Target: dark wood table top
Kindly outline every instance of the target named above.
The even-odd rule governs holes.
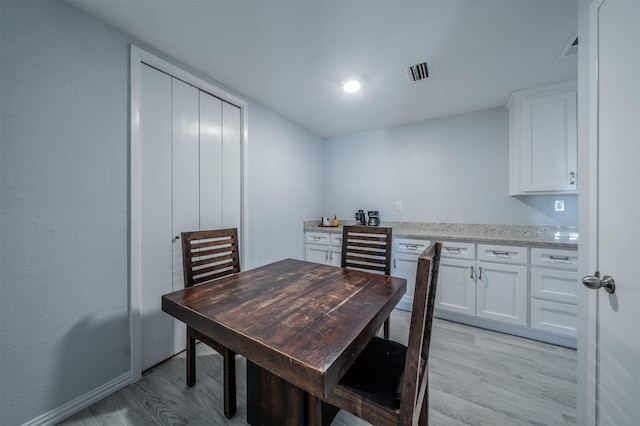
[[[326,397],[389,315],[406,290],[405,279],[290,259],[286,259],[254,269],[221,278],[212,282],[173,292],[162,297],[162,309],[167,313],[280,377],[320,398]]]

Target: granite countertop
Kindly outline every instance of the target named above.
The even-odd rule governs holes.
[[[392,227],[394,236],[413,238],[427,238],[497,244],[525,244],[530,245],[577,249],[578,245],[578,231],[577,227],[559,226],[502,225],[411,222],[400,222],[382,221],[380,227]],[[339,227],[321,227],[319,220],[304,222],[304,231],[319,232],[342,233],[342,225],[355,225],[355,220],[341,220]]]

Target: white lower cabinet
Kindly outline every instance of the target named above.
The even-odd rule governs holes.
[[[514,265],[479,261],[477,265],[478,270],[476,291],[476,316],[501,322],[523,326],[527,326],[527,309],[528,305],[527,294],[527,265]]]
[[[531,328],[574,338],[577,336],[577,313],[578,293],[580,286],[577,274],[578,253],[574,250],[568,250],[532,248],[531,253]]]
[[[441,255],[436,296],[436,308],[458,313],[470,315],[475,315],[476,307],[476,277],[475,244],[469,243],[444,242]]]
[[[444,242],[442,251],[436,300],[436,308],[446,311],[464,314],[511,324],[527,326],[528,291],[527,280],[527,247],[502,246],[478,244],[476,257],[475,244],[458,242]]]
[[[528,252],[527,247],[478,244],[478,252],[476,298],[476,316],[505,323],[523,326],[527,326],[528,314],[528,278],[527,274]]]
[[[313,262],[335,266],[341,266],[342,241],[342,234],[338,234],[319,232],[305,232],[305,260]]]
[[[429,240],[404,238],[393,238],[392,275],[407,279],[407,289],[405,294],[397,306],[398,309],[410,311],[412,309],[418,259],[420,255],[430,244]]]
[[[577,333],[577,307],[580,284],[577,275],[578,250],[534,247],[484,244],[471,242],[444,241],[441,254],[435,303],[436,311],[435,315],[442,318],[567,346],[574,347]],[[398,304],[397,309],[412,311],[418,257],[431,242],[429,239],[393,237],[392,275],[407,279],[407,291]],[[305,232],[305,260],[319,263],[340,266],[342,234],[326,232]]]

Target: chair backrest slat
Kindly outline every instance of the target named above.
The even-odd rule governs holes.
[[[423,399],[428,397],[428,355],[430,343],[440,258],[442,243],[432,243],[419,257],[418,262],[413,305],[409,333],[409,339],[405,364],[403,389],[399,415],[400,419],[399,424],[418,424],[418,420],[422,406]]]
[[[389,275],[391,271],[392,228],[367,226],[343,226],[343,232],[341,266],[343,267],[376,271]]]
[[[184,280],[185,287],[189,287],[234,273],[240,272],[237,228],[185,232],[181,233],[183,258]]]

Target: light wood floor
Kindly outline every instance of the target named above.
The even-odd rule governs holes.
[[[444,425],[574,425],[576,413],[576,351],[568,349],[446,321],[435,319],[430,352],[430,424],[435,426]],[[197,385],[191,389],[185,386],[185,358],[183,353],[145,372],[142,379],[78,413],[60,424],[71,426],[122,425],[214,425],[224,424],[246,425],[246,376],[245,359],[237,357],[238,413],[229,421],[222,414],[221,356],[203,344],[199,344]],[[409,313],[396,310],[391,317],[391,338],[406,344],[408,331]],[[332,424],[338,426],[367,424],[342,410]]]

